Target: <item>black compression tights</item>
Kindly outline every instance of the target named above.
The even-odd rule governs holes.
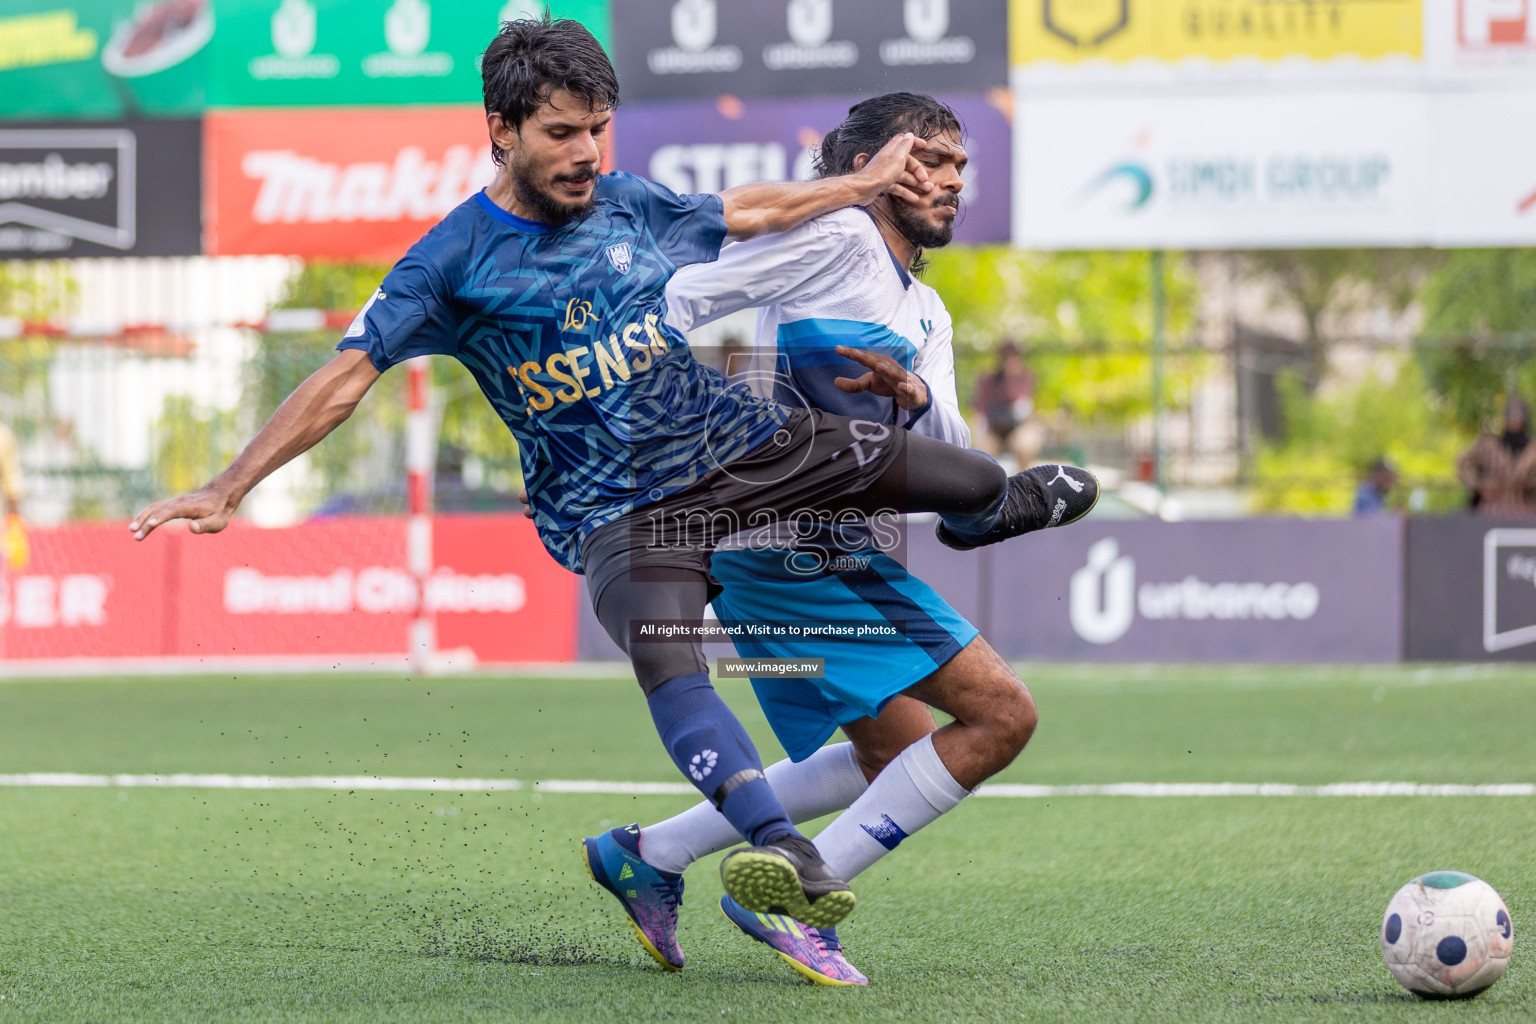
[[[984,453],[958,447],[925,435],[908,433],[904,457],[897,459],[859,498],[871,512],[886,509],[901,512],[935,512],[942,515],[973,516],[985,513],[996,507],[1006,493],[1007,475],[999,464]]]

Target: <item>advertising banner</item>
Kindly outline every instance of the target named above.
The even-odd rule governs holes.
[[[1469,82],[1483,80],[1518,79],[1530,80],[1536,73],[1536,0],[1425,0],[1425,50],[1429,68],[1436,77],[1444,80]]]
[[[272,254],[392,262],[448,212],[495,177],[482,107],[460,106],[418,109],[235,111],[211,114],[206,120],[207,142],[204,172],[207,180],[206,227],[208,253],[217,255]]]
[[[103,119],[199,113],[206,104],[208,49],[215,27],[214,0],[9,0],[0,7],[0,118],[33,120],[60,117]]]
[[[1007,0],[624,0],[613,4],[613,54],[627,100],[700,97],[721,94],[749,97],[861,93],[865,95],[901,89],[923,91],[980,91],[1007,82]]]
[[[1417,63],[1422,54],[1423,0],[1313,0],[1279,3],[1263,0],[1011,0],[1011,62],[1016,72],[1043,80],[1082,81],[1156,77],[1201,79],[1230,72],[1249,79],[1274,73],[1288,77],[1319,72],[1357,74],[1360,59],[1393,58]]]
[[[841,122],[858,96],[793,100],[760,99],[742,100],[729,96],[710,101],[644,103],[619,107],[614,129],[614,166],[650,177],[679,193],[714,192],[755,181],[813,178],[812,159],[824,133]],[[970,243],[1008,241],[1010,223],[1011,136],[1006,101],[997,105],[982,96],[939,95],[955,109],[966,129],[969,159],[955,241]]]
[[[1268,520],[1185,523],[1142,521],[1088,523],[1034,537],[1025,544],[996,546],[991,571],[989,641],[1006,657],[1083,660],[1388,662],[1401,657],[1403,628],[1402,522],[1394,518],[1334,521]]]
[[[1514,126],[1529,124],[1536,98],[1531,91],[1506,89],[1494,91],[1448,92],[1436,97],[1435,175],[1436,244],[1447,246],[1536,246],[1536,134]]]
[[[219,5],[219,27],[210,68],[210,103],[217,107],[239,106],[427,104],[478,103],[482,99],[479,58],[503,21],[543,14],[543,0],[227,0]],[[558,0],[549,4],[553,16],[577,19],[607,44],[607,0]]]
[[[201,122],[193,120],[164,121],[12,123],[0,124],[0,259],[102,256],[181,256],[201,253]]]
[[[172,564],[168,546],[134,546],[120,524],[29,530],[30,560],[21,571],[0,569],[0,662],[34,659],[144,657],[163,654],[170,637],[172,603],[164,597]]]
[[[1024,247],[1051,249],[1132,248],[1234,248],[1422,245],[1432,241],[1434,225],[1431,168],[1433,98],[1420,91],[1230,96],[1018,97],[1015,125],[1015,241]]]
[[[1416,519],[1409,521],[1407,537],[1407,593],[1405,657],[1410,660],[1536,660],[1536,524],[1529,520],[1502,521],[1473,517],[1449,519]]]
[[[133,543],[119,524],[32,531],[32,559],[23,571],[0,577],[0,660],[149,657],[250,658],[405,656],[418,600],[417,583],[405,566],[406,519],[351,517],[265,531],[237,523],[214,539],[168,530],[143,543]],[[579,580],[545,554],[530,523],[519,515],[443,516],[434,521],[435,570],[426,585],[425,599],[435,614],[439,650],[468,648],[480,662],[559,662],[575,657],[575,605]]]

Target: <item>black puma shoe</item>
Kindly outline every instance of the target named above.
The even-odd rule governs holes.
[[[811,842],[802,836],[787,835],[775,839],[763,846],[736,851],[725,858],[721,865],[721,876],[726,893],[741,906],[755,913],[783,914],[819,929],[834,927],[854,909],[855,898],[846,881],[834,875]]]
[[[996,543],[1022,534],[1073,523],[1087,515],[1097,503],[1100,485],[1092,473],[1080,468],[1061,465],[1042,465],[1033,467],[1010,477],[1003,506],[994,525],[981,536],[963,539],[952,533],[941,519],[936,528],[938,539],[952,549],[964,551]]]

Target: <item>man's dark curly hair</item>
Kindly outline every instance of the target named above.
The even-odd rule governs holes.
[[[483,54],[481,68],[486,112],[499,114],[508,126],[519,131],[523,122],[548,100],[553,91],[564,90],[584,100],[592,109],[611,109],[620,103],[617,76],[605,51],[588,30],[577,21],[566,19],[552,20],[547,10],[543,17],[506,22]],[[493,157],[500,166],[506,154],[493,144]]]
[[[963,127],[957,115],[950,107],[927,95],[905,92],[895,92],[877,96],[854,105],[843,122],[825,135],[815,159],[815,170],[820,177],[829,177],[853,173],[855,158],[862,152],[873,156],[895,135],[908,131],[925,140],[949,131],[963,136]]]

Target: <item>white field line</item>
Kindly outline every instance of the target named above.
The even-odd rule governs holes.
[[[583,780],[543,780],[530,783],[512,779],[289,776],[268,776],[213,774],[125,774],[25,773],[0,775],[0,787],[133,788],[192,788],[196,789],[478,792],[517,791],[611,795],[694,795],[698,792],[686,783]],[[997,798],[1040,798],[1086,796],[1154,798],[1181,797],[1323,797],[1536,796],[1536,784],[1426,784],[1403,782],[1355,782],[1312,786],[1277,783],[1127,783],[1059,786],[1016,784],[983,784],[976,795]]]

